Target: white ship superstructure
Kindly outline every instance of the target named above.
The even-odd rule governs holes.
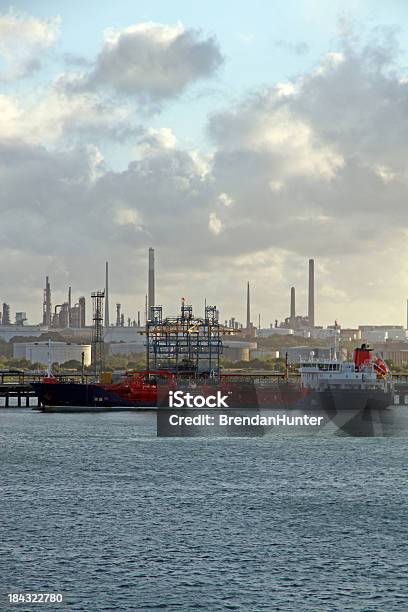
[[[391,385],[391,373],[383,360],[378,356],[371,357],[371,350],[363,344],[361,348],[355,350],[353,361],[342,361],[335,359],[320,359],[316,360],[312,359],[306,362],[301,363],[299,369],[301,376],[302,385],[306,388],[317,390],[321,390],[330,389],[334,390],[347,389],[377,389],[387,391]]]

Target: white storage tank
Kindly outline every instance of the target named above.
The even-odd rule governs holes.
[[[84,353],[84,364],[87,366],[91,364],[91,344],[75,344],[51,341],[52,342],[40,342],[18,343],[13,343],[13,358],[24,358],[33,363],[41,363],[46,365],[49,363],[55,363],[62,364],[68,361],[74,360],[81,363],[82,357],[82,353]]]

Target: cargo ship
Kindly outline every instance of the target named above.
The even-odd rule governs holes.
[[[63,382],[49,375],[42,382],[31,384],[39,399],[39,408],[44,411],[61,412],[150,409],[211,406],[210,398],[216,397],[223,398],[221,408],[256,409],[277,408],[281,409],[339,411],[348,410],[385,409],[393,404],[393,387],[390,371],[381,357],[373,355],[371,349],[364,344],[354,350],[353,361],[342,361],[335,359],[311,359],[300,364],[297,377],[289,379],[287,374],[217,373],[213,370],[205,373],[193,369],[176,371],[169,369],[146,370],[126,373],[117,381],[103,380],[93,383]]]

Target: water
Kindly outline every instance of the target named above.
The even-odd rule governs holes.
[[[407,438],[296,437],[272,436],[243,439],[158,439],[155,432],[155,413],[43,414],[25,409],[0,410],[0,483],[1,487],[0,526],[0,610],[146,611],[166,610],[321,611],[407,611],[408,530],[406,457]],[[65,602],[60,606],[7,605],[7,592],[63,592]]]

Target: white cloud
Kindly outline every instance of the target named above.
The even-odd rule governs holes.
[[[226,193],[220,193],[218,197],[218,201],[224,206],[228,208],[234,204],[234,200]]]
[[[28,76],[39,69],[44,51],[54,45],[59,35],[61,19],[57,17],[46,21],[22,14],[10,9],[8,13],[0,13],[0,79],[11,80]]]
[[[149,155],[153,155],[165,149],[175,149],[177,141],[175,136],[171,129],[167,128],[158,128],[160,129],[148,128],[140,139],[135,151],[138,157],[145,157]]]
[[[105,33],[104,44],[92,70],[84,73],[81,78],[75,78],[66,81],[66,86],[70,91],[92,90],[103,88],[109,88],[119,93],[131,96],[141,102],[160,106],[163,100],[178,96],[190,84],[202,78],[211,76],[222,63],[223,59],[216,40],[212,37],[203,37],[200,31],[185,28],[180,24],[170,26],[149,22],[135,25],[119,31],[109,30]]]
[[[322,140],[318,132],[311,123],[294,112],[289,106],[290,102],[285,103],[278,93],[278,100],[274,92],[266,92],[231,110],[212,117],[210,131],[220,151],[231,153],[235,151],[245,151],[261,155],[265,162],[270,159],[271,181],[279,181],[290,176],[313,176],[331,180],[342,167],[344,162],[337,149],[336,143],[329,143]],[[276,171],[279,175],[276,179],[272,177]]]
[[[15,97],[0,95],[0,137],[20,138],[29,143],[40,143],[45,144],[66,143],[79,138],[91,138],[93,142],[110,139],[119,141],[123,141],[140,133],[141,129],[134,121],[132,111],[126,104],[118,105],[104,100],[95,94],[84,93],[73,96],[67,96],[59,90],[52,88],[38,97],[29,97],[23,100]]]
[[[211,232],[215,235],[219,235],[222,231],[223,230],[223,226],[221,220],[217,217],[216,213],[212,212],[209,216],[209,221],[208,225],[210,232]]]
[[[269,182],[269,186],[272,192],[277,193],[281,192],[282,191],[284,187],[284,183],[282,181],[276,180],[272,180]]]
[[[126,208],[120,208],[115,211],[115,222],[119,225],[133,225],[138,227],[140,223],[140,218],[138,212],[132,209]]]
[[[396,177],[396,173],[390,171],[390,169],[383,165],[379,165],[381,166],[378,166],[374,169],[377,175],[382,179],[385,184],[387,184],[394,180]]]

